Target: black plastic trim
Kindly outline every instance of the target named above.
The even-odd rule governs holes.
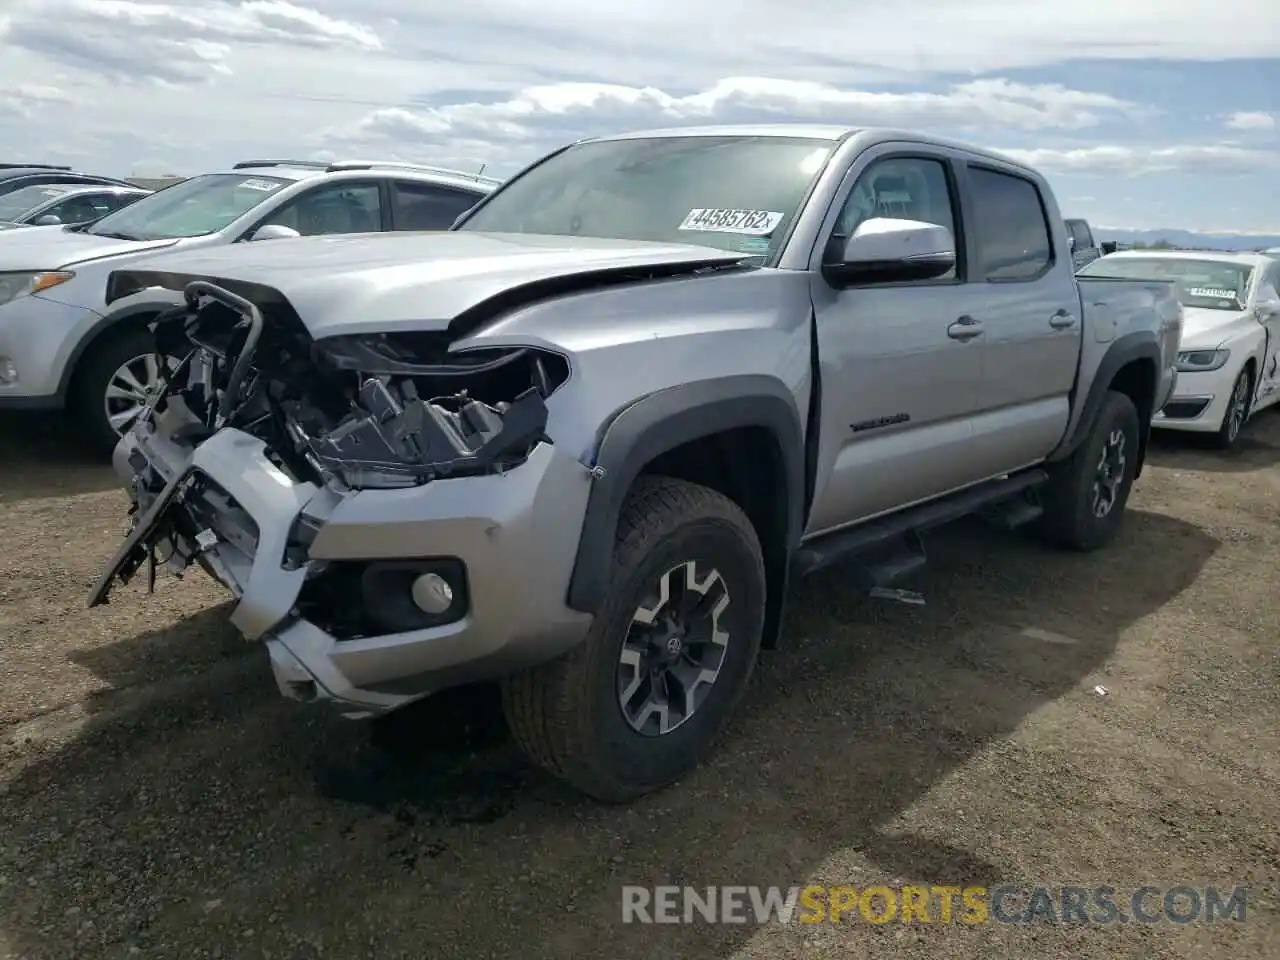
[[[595,463],[605,474],[594,481],[589,497],[567,600],[569,606],[584,613],[596,613],[604,599],[617,526],[624,498],[642,469],[656,457],[687,442],[741,427],[760,427],[769,431],[778,442],[783,468],[775,493],[787,503],[785,545],[788,554],[797,547],[802,530],[806,484],[804,430],[791,392],[776,378],[760,375],[741,375],[694,382],[653,393],[620,410],[603,428]]]
[[[1156,400],[1160,387],[1160,351],[1157,342],[1149,332],[1137,331],[1118,338],[1111,346],[1100,362],[1088,392],[1081,415],[1069,439],[1054,456],[1054,460],[1062,459],[1070,455],[1089,435],[1099,411],[1117,373],[1129,363],[1139,360],[1151,361],[1155,373],[1151,407],[1152,414],[1156,413]],[[1143,429],[1143,447],[1149,427],[1147,423]]]

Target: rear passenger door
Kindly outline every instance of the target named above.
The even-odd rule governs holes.
[[[962,196],[974,281],[985,288],[973,308],[984,332],[983,365],[978,415],[975,419],[974,456],[1007,472],[1039,461],[1054,449],[1066,431],[1081,345],[1081,309],[1064,227],[1058,232],[1050,226],[1062,222],[1051,193],[1017,167],[1003,168],[995,163],[970,161],[965,166]]]
[[[418,181],[392,179],[391,184],[391,201],[392,229],[399,231],[448,230],[458,216],[481,200],[480,194]]]

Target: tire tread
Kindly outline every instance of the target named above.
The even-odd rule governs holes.
[[[587,639],[562,657],[506,678],[502,685],[504,713],[514,739],[532,761],[584,793],[605,802],[624,802],[663,785],[624,781],[594,761],[590,738],[594,735],[586,703],[590,695],[588,680],[602,651],[594,632],[612,619],[611,600],[607,598]],[[615,582],[642,561],[657,540],[688,521],[713,518],[732,525],[753,547],[761,583],[765,573],[754,528],[740,508],[725,496],[710,488],[664,476],[641,476],[628,495],[621,510],[612,559],[611,582]],[[746,675],[736,696],[740,698],[749,681],[760,639],[757,635]]]
[[[1068,459],[1055,466],[1042,492],[1043,514],[1037,526],[1038,531],[1044,539],[1058,546],[1087,553],[1106,544],[1118,530],[1121,522],[1118,518],[1108,530],[1100,533],[1092,515],[1084,509],[1082,485],[1090,482],[1095,458],[1100,454],[1097,449],[1099,433],[1122,417],[1138,422],[1137,411],[1130,397],[1118,391],[1110,390],[1099,409],[1090,433]],[[1118,510],[1122,514],[1132,487],[1133,475],[1130,471]]]

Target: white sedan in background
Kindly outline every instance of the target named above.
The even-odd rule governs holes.
[[[1250,416],[1280,399],[1280,261],[1273,256],[1200,251],[1131,250],[1110,254],[1088,264],[1078,272],[1082,276],[1173,281],[1184,309],[1184,323],[1177,363],[1179,374],[1174,394],[1153,419],[1152,427],[1209,434],[1220,449],[1232,447]]]

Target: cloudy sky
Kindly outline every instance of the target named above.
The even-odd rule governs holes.
[[[62,161],[110,174],[194,173],[253,156],[393,158],[478,166],[501,175],[566,140],[630,128],[698,123],[800,119],[921,129],[959,137],[1032,161],[1050,176],[1066,211],[1114,227],[1280,233],[1280,5],[1272,0],[811,0],[786,4],[775,0],[475,0],[438,4],[399,0],[170,0],[0,0],[0,160]]]

